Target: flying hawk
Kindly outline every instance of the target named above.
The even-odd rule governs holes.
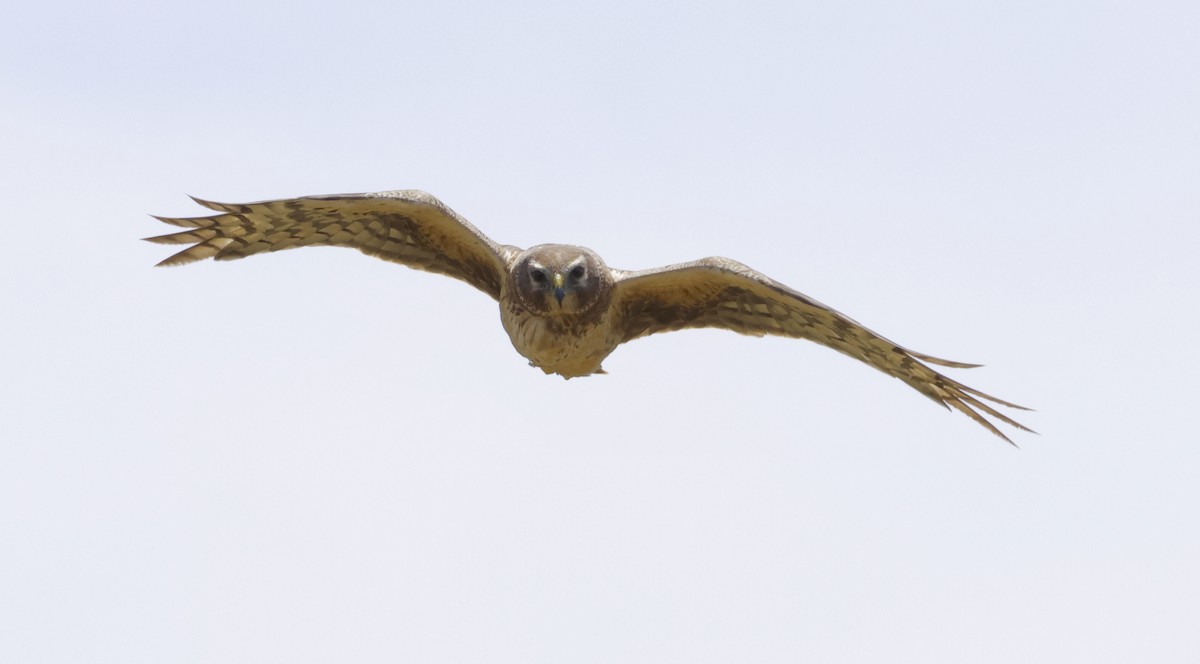
[[[233,260],[259,253],[308,246],[339,246],[355,248],[368,255],[463,280],[499,302],[502,323],[516,350],[542,371],[570,378],[604,372],[600,363],[622,343],[648,335],[687,328],[715,327],[753,336],[772,335],[808,339],[842,352],[902,381],[939,404],[959,410],[990,431],[1011,443],[983,413],[1023,431],[1031,431],[986,402],[1027,410],[964,385],[930,368],[928,364],[959,368],[979,366],[940,359],[901,347],[840,313],[734,260],[716,257],[647,270],[627,271],[608,267],[593,250],[572,245],[546,244],[524,249],[494,242],[432,195],[415,189],[375,193],[315,196],[241,204],[225,204],[193,199],[219,214],[194,218],[154,218],[189,230],[145,239],[156,243],[193,245],[158,264],[180,265],[205,259]]]

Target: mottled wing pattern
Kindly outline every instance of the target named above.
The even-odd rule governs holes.
[[[931,369],[925,362],[959,369],[979,366],[945,360],[911,351],[886,339],[844,315],[737,262],[715,256],[694,262],[635,272],[613,270],[617,280],[613,298],[614,323],[622,342],[660,332],[699,327],[722,328],[753,336],[773,335],[811,340],[844,353],[901,380],[938,403],[959,410],[1006,441],[1013,442],[981,414],[986,414],[1021,430],[1030,430],[989,405],[987,401],[1023,410],[1027,409],[974,390]]]
[[[193,245],[163,261],[158,265],[180,265],[205,259],[231,260],[265,252],[309,246],[337,246],[355,248],[368,255],[460,279],[498,299],[509,259],[519,253],[518,248],[497,244],[433,196],[415,189],[374,193],[316,196],[241,204],[226,204],[193,199],[219,214],[194,218],[155,217],[164,222],[189,230],[145,239],[160,244],[189,244]]]

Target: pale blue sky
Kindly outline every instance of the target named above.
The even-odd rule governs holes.
[[[1200,9],[1188,2],[836,3],[341,3],[69,3],[13,5],[0,12],[0,164],[7,250],[0,264],[0,408],[0,661],[11,662],[1111,662],[1200,660],[1200,450],[1195,432],[1200,234]],[[237,262],[152,270],[166,249],[136,240],[168,230],[144,215],[202,213],[184,194],[231,201],[396,188],[426,188],[502,243],[585,243],[616,267],[635,269],[717,254],[742,260],[916,350],[988,366],[953,374],[971,386],[1039,409],[1021,419],[1043,435],[1014,434],[1018,451],[886,376],[813,344],[701,330],[655,337],[622,347],[604,364],[611,375],[567,382],[532,369],[508,345],[494,303],[468,286],[336,249],[294,251]]]

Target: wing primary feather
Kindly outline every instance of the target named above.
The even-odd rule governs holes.
[[[210,216],[203,217],[183,218],[169,217],[154,215],[149,215],[153,218],[165,223],[176,226],[187,228],[195,228],[208,227],[216,224],[216,217]]]
[[[989,405],[964,392],[961,392],[954,397],[980,410],[987,414],[992,416],[1015,428],[1033,433],[1037,433],[993,408]]]
[[[981,364],[958,362],[944,359],[913,351],[905,348],[904,351],[912,356],[929,363],[952,368],[977,368],[985,366]]]
[[[190,195],[188,195],[193,201],[202,206],[215,211],[228,213],[233,212],[238,212],[244,206],[221,203],[206,200]]]
[[[185,231],[150,237],[142,238],[143,240],[157,244],[183,244],[200,242],[217,237],[219,230],[212,228],[199,228],[201,229]]]
[[[1019,449],[1020,447],[994,425],[962,402],[956,399],[948,400],[949,405],[960,411],[985,428],[1000,438],[1014,447]]]
[[[235,240],[231,238],[216,237],[202,242],[175,254],[158,263],[155,267],[163,267],[183,265],[213,257],[220,253],[224,248]]]
[[[1034,409],[1003,400],[962,384],[958,384],[959,389],[974,395],[1004,406],[1020,410],[1031,412],[1036,412]]]

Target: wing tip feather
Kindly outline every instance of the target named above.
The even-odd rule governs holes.
[[[217,258],[223,249],[233,242],[232,238],[215,237],[203,240],[157,263],[154,267],[168,267],[188,264],[211,258]]]
[[[226,212],[230,211],[230,206],[227,204],[219,203],[201,198],[188,194],[189,199],[190,198],[196,203],[208,209],[220,212]]]
[[[920,360],[941,366],[966,369],[983,367],[983,364],[961,362],[949,360],[913,351],[908,349],[904,349],[905,352]]]
[[[947,400],[947,404],[958,410],[980,425],[1012,446],[1019,449],[1018,445],[991,422],[985,418],[966,403],[958,399],[951,398]]]
[[[184,228],[201,228],[210,226],[215,224],[214,217],[170,217],[150,214],[149,216],[159,221],[167,224]]]
[[[1032,410],[996,398],[964,385],[934,372],[943,383],[939,384],[940,401],[947,406],[960,411],[976,422],[1014,447],[1020,448],[1013,440],[1006,435],[991,421],[984,416],[991,416],[1000,422],[1020,431],[1040,435],[1036,431],[1001,412],[981,399],[986,399],[1000,405],[1027,411]]]

